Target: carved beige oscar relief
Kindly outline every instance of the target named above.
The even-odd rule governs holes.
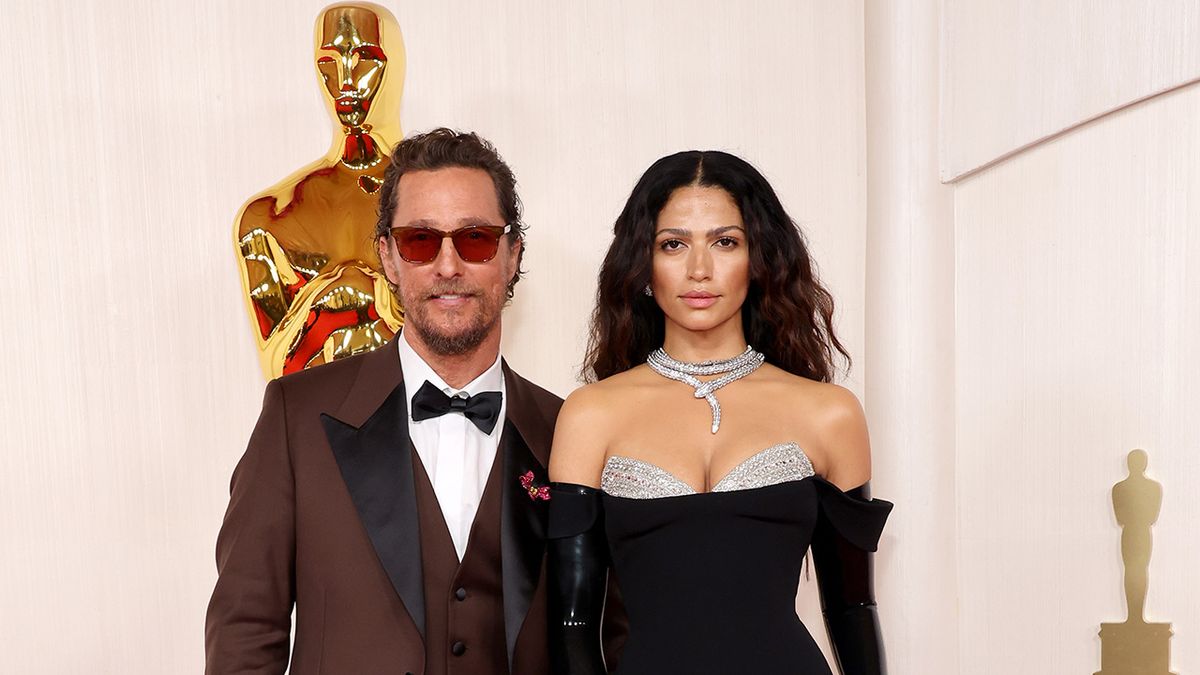
[[[333,141],[327,154],[247,201],[236,219],[234,237],[243,290],[264,373],[270,378],[383,346],[401,328],[402,314],[381,273],[373,241],[378,189],[389,162],[388,151],[400,139],[399,106],[405,75],[404,46],[397,21],[389,11],[377,5],[356,2],[332,5],[319,13],[315,30],[314,61],[323,96],[334,121]]]
[[[1102,643],[1101,670],[1095,675],[1170,675],[1169,641],[1172,634],[1170,623],[1148,623],[1145,618],[1145,605],[1149,583],[1149,565],[1152,547],[1152,527],[1157,519],[1162,501],[1162,486],[1145,475],[1149,457],[1144,450],[1137,449],[1130,452],[1127,459],[1129,476],[1115,485],[1112,490],[1112,502],[1117,521],[1121,528],[1121,550],[1124,568],[1124,587],[1128,618],[1122,623],[1102,623],[1100,633]]]

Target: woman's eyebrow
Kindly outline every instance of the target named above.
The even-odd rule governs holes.
[[[691,230],[684,228],[664,228],[656,232],[655,235],[670,234],[675,236],[690,237],[692,234]],[[734,225],[724,226],[712,229],[706,232],[706,237],[715,237],[733,230],[745,231],[743,227]]]
[[[676,236],[687,237],[691,237],[691,230],[683,228],[665,228],[657,231],[654,235],[657,236],[664,234],[671,234]]]
[[[707,236],[711,238],[734,230],[745,231],[741,226],[730,225],[716,228],[708,231]]]

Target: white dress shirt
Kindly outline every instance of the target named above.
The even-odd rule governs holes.
[[[476,512],[497,452],[504,424],[507,401],[500,358],[475,379],[460,389],[451,388],[412,348],[406,339],[406,330],[398,338],[398,347],[408,405],[408,428],[410,437],[431,482],[459,559],[463,558]],[[490,391],[501,391],[502,400],[498,422],[490,434],[485,434],[461,413],[451,413],[420,421],[412,420],[412,398],[427,380],[450,397],[472,395]]]

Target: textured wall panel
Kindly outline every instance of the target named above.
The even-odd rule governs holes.
[[[889,672],[896,674],[953,675],[959,672],[958,645],[954,417],[954,234],[953,211],[954,186],[940,184],[937,171],[938,33],[937,3],[926,0],[899,0],[865,4],[865,27],[868,195],[866,289],[866,352],[870,366],[866,374],[864,403],[871,428],[874,493],[896,502],[878,560],[879,609],[887,641]]]
[[[1195,0],[1155,0],[1151,2],[1112,0],[943,0],[942,48],[943,54],[942,145],[941,173],[944,180],[952,180],[1048,136],[1161,91],[1200,78],[1200,3]]]
[[[1125,454],[1137,447],[1150,452],[1149,475],[1163,484],[1165,497],[1153,541],[1147,619],[1175,622],[1173,673],[1200,669],[1200,589],[1194,581],[1200,555],[1195,525],[1200,514],[1194,495],[1200,493],[1200,430],[1194,414],[1200,403],[1200,302],[1200,240],[1194,225],[1200,218],[1200,87],[1190,87],[1105,118],[968,179],[956,188],[957,440],[962,671],[980,675],[1086,673],[1099,671],[1099,623],[1125,619],[1118,530],[1110,502],[1110,486],[1126,476]]]

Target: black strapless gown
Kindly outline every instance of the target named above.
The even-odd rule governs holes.
[[[606,465],[602,481],[605,524],[616,576],[628,614],[629,632],[617,673],[621,675],[831,674],[830,667],[795,611],[794,602],[802,564],[821,510],[847,540],[865,550],[874,550],[892,504],[880,500],[856,500],[813,473],[810,462],[797,445],[783,443],[751,457],[713,487],[713,492],[697,493],[670,474],[648,463],[615,457]]]

